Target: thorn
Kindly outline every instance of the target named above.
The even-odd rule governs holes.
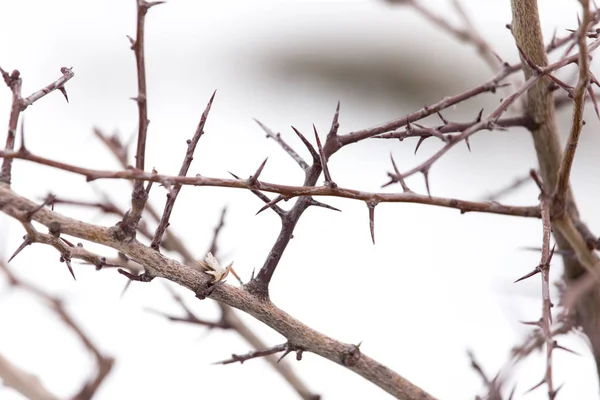
[[[593,104],[594,109],[599,120],[600,120],[600,113],[598,105],[592,86],[590,85],[587,90],[589,94]]]
[[[542,319],[535,321],[520,321],[521,324],[532,326],[541,327],[542,325]]]
[[[544,377],[539,383],[535,385],[525,392],[525,393],[529,393],[543,385],[545,382],[546,384],[546,380]]]
[[[475,123],[477,123],[481,122],[483,113],[484,112],[484,108],[482,108],[479,112],[476,118]]]
[[[257,183],[258,179],[264,168],[268,159],[268,156],[261,164],[256,171],[254,175],[250,176],[249,180],[248,178],[248,183],[250,186],[254,186]]]
[[[556,247],[556,243],[555,243],[552,248],[549,255],[548,262],[548,268],[550,264],[550,263],[555,252]]]
[[[469,152],[471,152],[471,149],[469,139],[467,136],[465,139],[465,142]]]
[[[428,196],[431,197],[429,181],[429,168],[426,168],[426,169],[422,171],[423,177],[424,175],[425,184]]]
[[[536,267],[533,271],[529,273],[514,281],[513,283],[517,283],[524,280],[529,278],[541,272],[540,268],[538,267]]]
[[[558,344],[557,342],[554,342],[554,347],[555,349],[559,349],[565,351],[574,355],[580,356],[582,355],[570,349]]]
[[[370,200],[366,202],[369,210],[369,222],[370,232],[373,244],[375,244],[375,235],[374,231],[375,227],[374,218],[374,214],[375,208],[378,202],[374,200]]]
[[[419,148],[426,138],[427,137],[421,136],[421,138],[420,136],[417,144],[415,148],[414,154],[416,155],[417,152]]]
[[[11,263],[9,262],[16,257],[24,248],[32,244],[33,242],[33,240],[27,235],[26,234],[23,238],[24,240],[22,243],[16,250],[13,254],[8,260],[7,263]]]
[[[341,212],[341,210],[332,206],[326,204],[318,201],[311,197],[309,205],[312,206],[316,206],[321,207],[335,211]]]
[[[154,277],[150,275],[145,271],[143,273],[136,275],[132,274],[129,272],[121,268],[118,268],[118,272],[133,281],[146,282],[150,282]]]
[[[257,215],[264,211],[265,210],[272,207],[276,204],[282,200],[286,199],[284,196],[280,195],[278,196],[264,205],[255,215]]]
[[[233,173],[228,171],[228,173],[234,177],[234,178],[239,180],[240,178],[236,175]]]
[[[317,131],[315,126],[313,123],[313,128],[315,135],[320,156],[321,165],[325,176],[325,185],[333,189],[337,188],[337,184],[332,180],[327,163],[326,157],[323,151],[322,145]]]
[[[390,158],[396,175],[395,177],[401,185],[403,190],[405,193],[412,192],[408,187],[405,182],[402,175],[397,167],[397,166],[393,157],[392,153],[390,151]]]
[[[336,136],[338,131],[339,125],[340,100],[339,102],[338,100],[335,113],[333,118],[332,125],[329,132],[327,136],[327,139],[331,138]]]
[[[60,260],[60,262],[65,262],[68,268],[68,269],[74,280],[76,280],[73,269],[72,268],[70,257],[69,255],[61,255]]]
[[[25,144],[24,131],[25,121],[25,117],[24,114],[21,118],[21,127],[20,131],[21,143],[19,151],[19,153],[25,154],[29,152],[28,151],[26,148]]]
[[[62,93],[65,98],[66,102],[69,103],[69,101],[68,97],[67,92],[64,86],[62,86],[57,89]]]
[[[122,299],[124,296],[126,292],[129,288],[133,280],[129,279],[130,280],[127,280],[125,285],[120,295],[120,299]]]
[[[50,193],[45,199],[42,204],[41,204],[32,210],[26,213],[25,216],[26,221],[30,222],[34,215],[48,204],[52,204],[56,197],[56,196]]]
[[[295,127],[291,126],[293,130],[301,140],[310,153],[313,159],[313,162],[316,162],[320,160],[320,157],[312,145]]]
[[[448,123],[448,121],[443,116],[439,110],[437,113],[438,116],[444,124],[445,125],[449,124]]]

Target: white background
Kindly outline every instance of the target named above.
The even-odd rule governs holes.
[[[201,113],[214,89],[219,91],[189,174],[228,177],[227,170],[246,177],[268,156],[262,180],[300,185],[303,175],[295,163],[263,134],[252,118],[260,119],[306,156],[290,125],[309,135],[313,122],[323,135],[329,128],[337,100],[341,100],[340,133],[377,125],[489,79],[491,72],[470,47],[459,44],[411,10],[375,1],[277,1],[267,0],[208,2],[173,0],[148,12],[146,40],[150,121],[147,164],[162,173],[176,174]],[[465,353],[471,348],[491,376],[506,363],[510,351],[529,331],[518,321],[538,319],[541,312],[540,279],[514,285],[513,280],[533,269],[540,255],[521,248],[541,245],[541,222],[408,204],[382,204],[376,210],[376,246],[370,243],[366,204],[338,199],[326,199],[343,213],[311,208],[305,213],[270,285],[273,301],[293,316],[331,337],[350,343],[363,342],[361,350],[443,400],[472,398],[482,386]],[[25,96],[58,78],[60,66],[72,66],[76,76],[68,83],[69,104],[56,92],[25,111],[27,148],[37,154],[91,168],[118,169],[118,165],[92,132],[94,125],[127,141],[135,134],[137,123],[135,63],[126,35],[135,35],[135,1],[3,1],[0,17],[0,67],[21,70]],[[234,333],[172,323],[143,310],[149,308],[175,313],[180,312],[160,283],[136,284],[120,299],[125,279],[114,271],[95,272],[91,266],[75,265],[75,283],[53,249],[34,244],[9,264],[14,272],[67,300],[70,310],[105,352],[118,361],[95,398],[296,398],[284,381],[261,359],[239,365],[215,366],[211,363],[251,349]],[[69,397],[93,370],[93,360],[72,334],[29,294],[11,290],[0,281],[0,353],[37,376],[58,396]],[[183,188],[170,225],[202,259],[222,207],[228,205],[227,224],[220,239],[223,261],[235,260],[236,269],[246,281],[262,264],[279,230],[275,213],[254,214],[263,204],[250,193],[231,189]],[[479,133],[471,140],[472,154],[459,145],[433,167],[430,176],[433,195],[475,199],[506,185],[536,166],[531,141],[525,129]],[[413,156],[414,142],[371,140],[344,149],[330,160],[331,175],[340,186],[376,191],[386,181],[391,150],[401,170],[408,170],[440,146],[431,139]],[[14,191],[38,199],[51,192],[63,197],[96,200],[98,187],[124,208],[129,204],[128,182],[85,183],[85,178],[18,161],[14,162]],[[390,398],[385,392],[349,371],[310,353],[301,362],[289,361],[313,391],[327,399]],[[583,356],[555,352],[555,383],[565,383],[559,398],[594,399],[599,394],[595,366],[584,341],[577,337],[559,340]],[[600,224],[596,203],[600,187],[591,171],[597,171],[598,125],[590,111],[573,172],[573,185],[584,218],[594,230]],[[511,22],[509,1],[462,1],[477,25],[505,60],[518,60],[506,23]],[[545,36],[576,26],[577,1],[540,1]],[[516,371],[517,399],[544,376],[544,360],[538,353]],[[4,260],[19,246],[24,231],[20,225],[0,215],[0,247]],[[445,117],[461,121],[474,117],[481,106],[490,111],[500,98],[486,94],[447,112]],[[117,220],[94,211],[62,206],[58,211],[90,222],[109,225]],[[187,302],[204,318],[218,318],[216,305],[184,293]],[[537,191],[531,184],[502,202],[527,205],[537,204]],[[458,21],[447,0],[423,2],[452,21]],[[0,126],[8,125],[10,90],[0,90]],[[272,345],[284,340],[265,326],[243,316]],[[155,185],[151,204],[162,208],[165,191]],[[412,189],[425,192],[421,176],[407,180]],[[561,132],[568,133],[569,109],[561,112]],[[21,399],[13,390],[0,388],[1,399]],[[546,398],[545,389],[539,389],[525,398]],[[559,278],[561,266],[556,258],[552,274]]]

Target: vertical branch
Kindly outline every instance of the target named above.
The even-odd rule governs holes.
[[[559,172],[563,157],[556,126],[553,96],[549,88],[551,82],[548,77],[543,77],[527,94],[526,112],[538,126],[531,129],[545,193],[551,194],[555,193],[559,179]],[[564,277],[567,285],[573,285],[580,278],[589,272],[595,277],[599,259],[595,252],[591,251],[577,226],[579,222],[579,214],[567,179],[562,178],[560,196],[563,202],[562,206],[555,201],[550,202],[553,233],[559,249],[575,255],[575,257],[562,257],[565,266]],[[526,79],[536,72],[523,56],[527,56],[529,60],[539,66],[548,64],[542,37],[536,0],[511,0],[513,21],[511,27],[517,45],[522,51],[521,58]],[[574,310],[577,322],[582,328],[589,340],[595,360],[597,371],[600,377],[600,300],[600,288],[597,284],[581,297]],[[587,26],[581,24],[578,39],[580,44],[584,42]],[[589,1],[584,1],[583,6],[589,8]],[[567,172],[567,167],[563,167],[563,177]],[[584,85],[585,81],[579,80],[578,85]],[[580,129],[573,127],[578,136]],[[585,21],[589,21],[589,17],[584,17]]]
[[[283,253],[292,237],[296,225],[305,210],[310,206],[314,204],[312,197],[309,196],[299,197],[293,208],[281,215],[282,225],[281,229],[276,241],[268,255],[266,260],[256,276],[246,285],[246,289],[258,297],[265,299],[269,299],[269,284]],[[330,155],[334,153],[339,147],[337,143],[339,139],[337,133],[339,126],[339,113],[340,105],[338,102],[331,127],[328,133],[325,145],[319,153],[321,157],[313,150],[313,163],[305,172],[304,186],[314,186],[323,170],[324,166]],[[302,137],[299,132],[294,129],[299,136]]]
[[[138,128],[136,157],[136,169],[143,171],[145,167],[145,155],[148,124],[146,78],[144,46],[145,34],[145,18],[148,11],[151,7],[163,3],[162,1],[152,2],[147,2],[144,0],[137,0],[137,21],[136,36],[135,40],[130,38],[136,61],[138,88],[138,93],[135,99],[138,106]],[[132,195],[132,206],[131,210],[124,219],[121,226],[124,230],[127,236],[133,238],[134,236],[148,197],[147,191],[144,188],[143,181],[135,180]]]
[[[18,70],[14,70],[10,75],[2,69],[0,69],[6,85],[11,89],[12,95],[12,105],[9,120],[9,124],[5,148],[8,151],[13,150],[15,141],[16,133],[19,117],[22,107],[21,89],[22,81]],[[0,182],[2,182],[10,185],[11,181],[12,158],[4,158],[0,172]]]
[[[169,220],[173,209],[174,204],[181,189],[181,184],[175,184],[167,195],[167,201],[161,218],[151,243],[152,248],[158,251],[163,236],[169,224]],[[201,117],[195,133],[192,139],[187,141],[188,146],[184,160],[180,168],[179,176],[184,176],[186,175],[193,160],[193,156],[197,145],[204,132],[204,128],[216,91],[211,97]]]
[[[556,392],[553,384],[552,373],[552,352],[555,346],[551,329],[552,321],[552,312],[551,314],[552,302],[550,296],[550,284],[549,280],[550,264],[554,249],[550,250],[551,226],[550,216],[549,197],[543,190],[540,196],[540,202],[543,226],[543,233],[542,252],[540,264],[542,283],[542,315],[541,326],[546,345],[546,362],[545,381],[548,389],[549,399],[554,399]]]
[[[577,42],[580,51],[578,60],[579,72],[578,81],[572,93],[573,101],[573,107],[572,122],[569,136],[562,161],[559,168],[557,185],[554,194],[554,200],[558,208],[564,210],[567,195],[569,188],[569,180],[571,169],[578,143],[579,138],[584,124],[583,115],[587,90],[590,82],[589,57],[586,40],[587,38],[587,30],[592,18],[589,7],[589,0],[580,0],[583,7],[583,14],[580,27],[577,33]]]
[[[535,129],[530,130],[532,134],[540,168],[541,177],[544,184],[546,193],[553,193],[557,180],[557,170],[562,154],[555,117],[555,110],[553,94],[549,89],[551,81],[549,77],[542,77],[527,93],[526,112],[537,125]],[[548,65],[548,61],[543,39],[536,0],[511,0],[512,8],[512,19],[511,29],[517,45],[532,62],[541,67]],[[521,56],[525,78],[528,79],[536,73],[523,56]]]

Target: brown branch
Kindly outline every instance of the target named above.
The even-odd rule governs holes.
[[[531,88],[542,91],[544,96],[551,95],[546,86],[539,86],[541,79],[547,74],[566,65],[577,62],[579,53],[556,62],[540,69],[536,74],[532,74],[522,86],[518,90],[502,101],[498,107],[485,118],[474,124],[467,129],[452,138],[452,140],[426,160],[419,165],[401,175],[405,178],[419,172],[426,175],[433,164],[455,145],[460,142],[467,139],[476,132],[482,129],[494,129],[496,120],[507,110],[509,106],[521,96],[526,93],[531,96]],[[597,40],[587,48],[589,52],[600,46],[600,40]],[[544,121],[538,117],[533,119],[535,121]],[[550,103],[553,108],[553,103],[550,98]],[[560,154],[560,147],[556,149]],[[542,146],[549,146],[549,143]],[[550,123],[554,126],[554,121]]]
[[[138,128],[136,158],[136,168],[140,170],[145,170],[145,156],[147,133],[149,121],[147,107],[147,101],[146,78],[144,45],[145,35],[145,21],[146,15],[149,9],[154,6],[163,3],[163,1],[149,2],[142,0],[137,0],[137,20],[136,39],[130,38],[135,56],[136,60],[138,91],[135,100],[138,106]],[[121,226],[123,231],[126,236],[131,238],[135,237],[137,226],[141,218],[148,196],[147,192],[144,188],[143,181],[134,181],[134,186],[131,199],[132,206],[130,211],[123,220]]]
[[[440,126],[433,128],[414,127],[411,123],[411,127],[401,131],[395,131],[378,135],[373,137],[375,139],[395,139],[404,140],[405,138],[416,137],[421,137],[428,138],[433,136],[432,128],[437,134],[444,134],[463,131],[470,128],[480,121],[474,120],[474,121],[462,123],[451,122],[447,122]],[[498,119],[495,123],[498,128],[521,127],[531,128],[535,127],[535,123],[527,116],[520,117],[510,117]],[[443,141],[447,142],[451,139],[443,135]]]
[[[483,93],[493,92],[498,88],[502,86],[502,81],[510,75],[522,69],[522,64],[517,64],[513,65],[506,65],[492,78],[486,82],[478,86],[459,94],[447,97],[434,104],[426,106],[419,110],[405,116],[377,126],[348,133],[344,135],[340,135],[338,141],[331,143],[331,148],[328,154],[332,154],[344,145],[355,143],[361,140],[394,130],[439,112],[447,108]],[[567,65],[578,61],[578,53],[564,58],[544,68],[543,74],[550,73]],[[588,46],[588,53],[592,51],[598,47],[600,44],[597,40]],[[544,90],[548,96],[547,84],[543,84]],[[543,63],[536,63],[539,65],[546,65]]]
[[[553,200],[558,208],[564,210],[568,196],[569,188],[569,180],[571,169],[580,135],[584,124],[583,116],[586,94],[590,83],[589,58],[586,40],[587,38],[587,30],[592,18],[589,7],[589,0],[580,0],[583,7],[583,16],[577,36],[577,43],[580,49],[578,61],[579,71],[579,76],[577,84],[573,92],[573,108],[571,128],[564,154],[558,172],[558,178],[553,196]]]
[[[288,341],[299,347],[335,362],[362,376],[397,398],[412,400],[429,400],[434,398],[391,370],[357,350],[355,345],[344,344],[328,337],[303,324],[278,308],[267,299],[255,296],[249,291],[224,284],[215,286],[209,296],[213,299],[246,312],[283,335]],[[164,278],[195,292],[204,290],[213,278],[210,276],[166,257],[135,240],[119,240],[119,229],[115,227],[106,228],[71,219],[44,207],[32,216],[33,220],[45,226],[59,225],[61,233],[114,248],[145,267],[154,276]],[[7,185],[0,185],[0,211],[17,219],[25,212],[35,209],[36,204],[16,194]]]
[[[553,94],[547,90],[550,81],[546,77],[528,92],[527,107],[527,114],[539,122],[539,126],[531,131],[539,164],[545,193],[553,194],[557,188],[560,167],[563,158],[556,124]],[[575,257],[564,257],[565,270],[564,277],[568,286],[587,273],[596,279],[600,278],[597,271],[600,259],[589,247],[579,228],[581,224],[577,208],[567,181],[562,178],[561,188],[566,188],[564,194],[564,206],[553,201],[551,205],[552,226],[555,239],[559,249],[574,254]],[[512,30],[516,43],[533,63],[542,67],[547,64],[547,56],[544,48],[536,0],[513,0],[511,4],[513,17]],[[600,322],[597,305],[600,301],[600,288],[595,284],[578,302],[575,312],[580,323],[590,342],[599,375],[600,373]],[[522,56],[523,69],[526,78],[534,77],[537,73]],[[578,63],[581,55],[591,52],[596,41],[576,55]],[[579,30],[586,30],[582,25]],[[580,129],[573,127],[576,132]]]
[[[309,167],[308,163],[290,146],[281,138],[281,134],[273,132],[273,131],[257,119],[254,119],[257,124],[265,131],[266,137],[274,140],[304,171],[308,171]]]
[[[293,351],[297,351],[299,359],[301,359],[302,349],[295,349],[293,345],[289,343],[283,343],[285,344],[276,345],[270,348],[258,350],[253,351],[242,355],[232,354],[231,358],[215,363],[224,365],[238,362],[242,364],[246,361],[251,359],[260,358],[271,355],[281,352],[285,352],[283,356],[281,356],[280,360],[286,355]]]
[[[498,56],[487,42],[476,30],[463,8],[457,0],[452,1],[454,7],[466,26],[464,29],[452,26],[447,20],[436,14],[417,0],[389,0],[390,3],[408,4],[414,9],[431,22],[452,35],[461,41],[472,44],[491,69],[493,71],[500,69],[502,62]]]
[[[10,152],[0,151],[0,157],[11,157],[25,160],[86,176],[88,180],[103,179],[121,179],[160,182],[167,181],[175,184],[199,186],[209,186],[259,190],[280,194],[286,198],[298,197],[307,198],[311,196],[325,196],[338,197],[364,201],[411,203],[425,204],[457,209],[463,213],[468,212],[480,212],[536,218],[540,218],[539,207],[527,207],[502,205],[496,202],[477,202],[448,198],[426,196],[410,192],[402,193],[369,192],[339,187],[333,188],[326,186],[291,186],[258,181],[253,185],[249,184],[247,180],[237,180],[221,178],[213,178],[201,176],[191,177],[171,176],[147,173],[134,170],[120,171],[107,171],[87,169],[48,159],[28,153]],[[311,183],[313,178],[316,183],[317,177],[311,177]],[[294,213],[292,208],[287,214]],[[413,172],[402,174],[406,176]],[[319,176],[316,172],[312,174]]]
[[[216,92],[214,92],[209,101],[201,117],[195,133],[192,139],[187,141],[188,146],[185,157],[179,172],[179,176],[186,176],[193,159],[193,157],[197,144],[204,133],[204,127]],[[164,234],[167,229],[174,204],[181,189],[181,185],[175,184],[167,195],[167,199],[163,213],[151,243],[152,248],[158,251],[160,243]]]
[[[18,121],[22,107],[21,91],[22,81],[18,70],[14,70],[11,75],[1,69],[0,70],[5,82],[12,92],[12,103],[9,121],[9,125],[5,147],[6,150],[10,150],[14,149],[14,146]],[[12,160],[8,159],[4,159],[0,171],[0,182],[11,184],[11,174]]]
[[[21,96],[22,81],[19,70],[14,70],[10,75],[0,67],[0,72],[7,86],[11,89],[12,95],[12,103],[9,121],[9,125],[5,147],[5,150],[13,150],[15,141],[17,127],[20,114],[24,110],[38,100],[55,90],[61,90],[67,99],[66,91],[63,85],[75,75],[70,68],[63,67],[61,70],[62,76],[55,81],[24,99]],[[5,158],[0,169],[0,182],[11,184],[11,174],[12,160]],[[25,152],[24,142],[21,146]]]

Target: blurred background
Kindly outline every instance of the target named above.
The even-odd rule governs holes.
[[[270,157],[261,180],[300,185],[303,171],[251,120],[256,118],[281,135],[302,155],[308,156],[289,126],[293,125],[309,137],[313,123],[323,135],[328,131],[337,102],[341,101],[340,134],[377,125],[484,82],[494,74],[470,46],[459,42],[408,7],[392,6],[381,1],[278,1],[270,0],[209,2],[172,0],[149,11],[146,26],[148,101],[150,121],[146,164],[165,174],[176,174],[205,105],[215,89],[216,97],[190,173],[215,177],[250,176],[265,157]],[[343,213],[313,207],[304,214],[272,280],[271,297],[278,306],[310,326],[340,341],[362,344],[361,350],[441,399],[471,399],[483,387],[466,354],[471,349],[491,376],[506,364],[512,347],[531,331],[519,321],[537,320],[541,314],[540,279],[511,283],[538,264],[540,255],[523,247],[541,245],[542,229],[540,220],[470,213],[411,204],[381,204],[376,211],[376,245],[371,244],[366,205],[341,199],[325,199]],[[261,359],[239,365],[215,366],[211,363],[251,350],[236,333],[170,322],[145,310],[183,313],[160,283],[133,284],[121,298],[126,279],[112,270],[97,272],[88,265],[75,265],[75,282],[53,248],[34,244],[10,263],[11,271],[64,299],[72,313],[105,353],[116,357],[116,367],[94,398],[297,398],[286,382]],[[94,126],[127,142],[134,138],[137,128],[135,60],[126,35],[135,36],[135,1],[24,1],[3,3],[0,19],[0,67],[21,70],[24,96],[59,78],[61,66],[73,67],[75,77],[66,85],[70,103],[54,92],[24,112],[27,147],[36,154],[86,167],[115,170],[121,167],[91,130]],[[56,396],[69,397],[94,370],[93,358],[48,310],[25,291],[11,290],[4,277],[0,278],[0,354],[38,377]],[[260,268],[280,229],[275,213],[254,214],[264,204],[249,192],[228,189],[183,187],[171,219],[171,228],[203,259],[223,205],[229,207],[219,244],[223,262],[235,261],[236,270],[246,282],[255,268]],[[524,128],[480,133],[471,138],[472,153],[460,144],[434,165],[429,176],[432,195],[477,200],[527,174],[536,164],[531,140]],[[333,179],[341,186],[378,192],[386,181],[391,151],[401,171],[409,170],[439,148],[440,143],[427,140],[413,156],[415,141],[368,140],[342,149],[329,162]],[[13,169],[13,189],[20,194],[38,200],[50,193],[78,200],[97,200],[100,191],[126,209],[131,195],[129,182],[85,182],[84,178],[16,160]],[[390,396],[353,373],[311,353],[300,362],[288,360],[312,391],[328,399],[357,398],[384,399]],[[555,351],[555,381],[563,398],[593,399],[598,397],[597,374],[584,339],[569,336],[558,341],[582,356]],[[600,223],[596,205],[600,184],[591,174],[598,169],[598,123],[591,106],[573,170],[573,186],[585,221],[594,230]],[[503,59],[514,63],[519,58],[506,24],[511,20],[509,1],[462,1],[475,25]],[[545,38],[577,28],[578,1],[540,1]],[[538,352],[514,371],[517,399],[542,379],[546,362]],[[482,107],[491,112],[502,95],[483,95],[443,113],[452,121],[469,121]],[[22,242],[22,226],[0,214],[0,254],[5,261]],[[56,211],[97,224],[113,225],[117,219],[89,209],[57,206]],[[506,204],[536,205],[538,194],[533,184],[500,200]],[[219,318],[218,309],[212,301],[198,302],[189,291],[181,294],[200,317]],[[430,0],[421,3],[457,25],[463,23],[448,0]],[[278,334],[249,317],[241,315],[271,346],[284,341]],[[7,126],[12,94],[7,87],[0,90],[0,125]],[[166,191],[155,185],[150,202],[162,211]],[[568,134],[570,108],[560,111],[562,138]],[[406,181],[414,191],[426,192],[421,175]],[[22,399],[18,393],[0,386],[0,399]],[[527,395],[528,400],[548,398],[544,387]],[[556,259],[551,273],[558,280],[563,265]],[[112,257],[114,251],[88,246]]]

